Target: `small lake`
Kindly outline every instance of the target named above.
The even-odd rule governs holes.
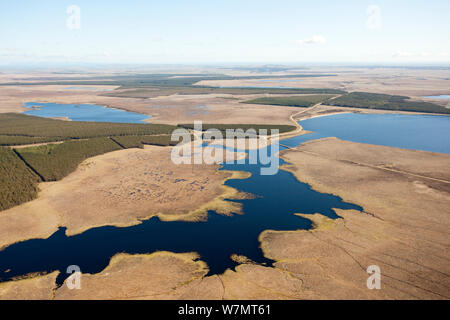
[[[67,104],[47,103],[27,102],[24,106],[31,109],[24,112],[24,114],[47,118],[62,117],[67,117],[71,120],[76,121],[113,122],[126,123],[145,123],[145,120],[151,118],[151,116],[143,114],[131,112],[119,109],[90,104]]]
[[[438,95],[436,96],[424,96],[424,98],[434,99],[445,100],[450,100],[450,95]]]
[[[317,213],[333,218],[338,218],[332,208],[363,210],[360,206],[345,202],[339,197],[329,194],[316,192],[306,184],[300,182],[289,172],[280,170],[276,175],[260,176],[261,164],[224,164],[221,170],[244,171],[252,173],[250,178],[242,180],[227,180],[226,185],[254,195],[254,199],[238,200],[243,206],[243,215],[223,216],[210,211],[206,222],[162,222],[156,216],[135,226],[120,228],[110,226],[90,229],[78,235],[67,237],[62,227],[48,239],[33,239],[14,244],[0,251],[0,281],[5,281],[17,276],[35,272],[60,270],[60,274],[57,281],[60,285],[67,276],[65,270],[70,265],[77,264],[83,273],[97,273],[102,271],[108,264],[111,257],[119,252],[134,253],[149,253],[160,250],[176,252],[197,251],[210,268],[210,274],[222,273],[228,268],[234,267],[238,264],[230,259],[231,254],[243,255],[258,263],[270,266],[273,262],[262,255],[258,238],[261,232],[268,229],[277,230],[294,230],[311,228],[311,221],[293,214],[298,213],[312,214]],[[296,146],[306,141],[329,136],[335,136],[346,140],[407,148],[450,153],[449,139],[450,117],[416,115],[364,114],[344,114],[305,120],[300,122],[305,129],[315,131],[315,133],[283,140],[283,145]]]

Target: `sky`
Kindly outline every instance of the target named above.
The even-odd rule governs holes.
[[[376,1],[354,0],[276,1],[256,0],[184,0],[157,1],[149,0],[116,0],[112,1],[94,0],[18,0],[10,1],[2,0],[0,4],[0,65],[49,62],[127,63],[183,64],[236,63],[388,63],[392,64],[413,63],[450,63],[450,0],[382,0]]]

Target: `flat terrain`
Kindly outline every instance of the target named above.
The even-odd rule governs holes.
[[[64,285],[57,289],[54,282],[55,274],[46,275],[24,280],[0,283],[0,300],[5,299],[92,299],[198,299],[205,300],[236,299],[298,299],[306,296],[314,297],[308,293],[302,293],[302,280],[281,270],[250,264],[244,264],[237,267],[235,271],[228,270],[222,275],[205,276],[209,270],[203,261],[195,260],[199,257],[193,253],[178,254],[167,252],[158,252],[147,255],[137,255],[119,254],[113,257],[110,264],[105,270],[98,274],[81,276],[81,290],[70,290]]]
[[[248,104],[275,105],[287,106],[300,107],[305,107],[303,108],[309,107],[329,99],[335,96],[331,95],[296,95],[298,96],[274,97],[265,97],[248,100],[241,102]]]
[[[242,258],[243,264],[220,275],[207,276],[207,267],[193,254],[176,254],[161,252],[148,255],[117,255],[101,274],[83,275],[82,290],[69,291],[65,285],[55,291],[50,275],[0,284],[0,297],[12,297],[11,292],[28,292],[27,298],[36,298],[36,291],[28,290],[34,286],[40,290],[40,298],[52,297],[58,299],[318,299],[450,299],[450,270],[448,266],[450,185],[450,155],[354,143],[329,138],[307,143],[297,148],[281,152],[283,157],[291,164],[284,168],[291,171],[302,181],[308,182],[316,190],[333,193],[364,208],[363,212],[335,210],[341,218],[333,220],[321,215],[301,215],[313,221],[314,228],[309,231],[265,231],[260,236],[261,245],[266,256],[277,261],[273,268],[254,264]],[[381,290],[368,290],[366,267],[377,264],[381,269]],[[46,284],[47,292],[41,289]]]
[[[32,278],[18,280],[4,283],[0,283],[0,300],[49,300],[54,298],[54,291],[56,288],[56,279],[58,275],[58,272],[53,272],[53,273],[45,275]]]
[[[404,68],[400,67],[394,68],[383,67],[367,68],[349,68],[332,67],[328,68],[312,68],[311,71],[320,72],[325,72],[335,74],[335,76],[329,76],[310,78],[297,78],[296,81],[292,78],[276,79],[262,81],[257,79],[213,80],[205,80],[198,83],[199,85],[222,86],[281,86],[299,88],[325,88],[345,90],[350,92],[357,91],[370,92],[395,95],[404,95],[420,99],[424,96],[432,95],[449,94],[449,88],[450,78],[448,69],[420,68]],[[434,100],[433,102],[449,106],[450,101]]]
[[[353,92],[351,93],[345,94],[335,98],[324,101],[323,104],[335,106],[338,106],[354,108],[363,108],[384,110],[407,111],[429,113],[450,114],[450,110],[447,107],[428,102],[420,101],[412,101],[406,96],[390,95],[361,92]]]
[[[366,267],[377,264],[381,268],[383,289],[379,293],[386,298],[448,299],[450,295],[450,270],[448,266],[448,256],[450,218],[448,209],[450,205],[450,155],[407,150],[342,141],[335,138],[307,142],[298,148],[282,152],[283,158],[291,164],[285,168],[294,173],[301,181],[309,183],[315,190],[335,194],[350,202],[361,205],[364,209],[364,213],[340,210],[336,211],[342,218],[335,222],[317,217],[318,230],[293,232],[265,232],[261,237],[265,254],[278,261],[277,266],[291,272],[303,274],[305,279],[325,298],[356,298],[365,292]]]
[[[171,135],[178,127],[160,124],[152,124],[64,121],[13,113],[2,113],[0,117],[0,177],[2,191],[0,198],[0,211],[36,198],[37,182],[58,181],[74,171],[82,161],[95,156],[122,149],[131,148],[143,148],[144,145],[173,146],[188,139],[192,140],[192,136],[185,129],[182,137],[175,137],[173,142]],[[255,124],[239,125],[230,125],[216,124],[211,127],[225,131],[229,128],[263,128],[278,129],[285,134],[294,134],[295,126],[281,125],[259,125]],[[209,125],[204,125],[205,130]],[[219,162],[224,161],[220,157]]]
[[[39,184],[40,192],[37,199],[1,212],[0,217],[0,247],[22,240],[34,238],[46,238],[56,231],[59,226],[66,226],[68,234],[76,234],[91,228],[105,225],[126,226],[137,224],[142,220],[157,215],[162,219],[175,220],[195,220],[202,219],[208,210],[215,210],[219,213],[239,212],[240,208],[237,204],[222,200],[223,198],[237,196],[237,192],[222,183],[233,175],[223,171],[217,171],[219,165],[175,165],[170,159],[172,147],[145,146],[145,149],[129,149],[112,152],[85,160],[74,173],[57,182],[47,182]],[[239,178],[239,173],[234,173],[234,178]]]
[[[298,214],[312,221],[314,228],[308,231],[265,231],[258,237],[265,256],[276,261],[273,267],[255,264],[241,256],[235,258],[242,264],[219,275],[206,276],[209,269],[196,253],[159,252],[143,255],[119,254],[111,258],[109,266],[99,274],[83,274],[82,290],[67,290],[66,285],[56,289],[55,280],[58,274],[32,275],[25,279],[0,283],[0,299],[450,299],[449,237],[450,177],[450,155],[354,143],[330,138],[306,143],[297,148],[283,151],[281,155],[289,164],[283,167],[317,191],[334,194],[363,208],[363,212],[335,210],[341,218],[333,221],[319,214],[310,215]],[[171,87],[144,88],[128,75],[118,76],[112,72],[99,74],[0,74],[0,83],[31,82],[35,84],[0,86],[0,113],[22,113],[24,102],[91,103],[152,115],[149,123],[179,125],[199,120],[211,124],[295,125],[294,120],[345,112],[378,113],[409,113],[405,112],[322,105],[312,95],[262,90],[227,89],[211,90],[201,86],[282,86],[300,88],[323,88],[407,96],[417,101],[427,101],[450,107],[450,101],[423,99],[425,95],[449,94],[449,70],[400,68],[313,68],[307,71],[323,73],[320,77],[293,77],[298,71],[286,69],[282,71],[226,70],[228,78],[221,76],[207,81],[200,75],[175,75],[162,80],[141,76],[153,86],[165,84]],[[61,227],[66,227],[69,236],[96,227],[110,225],[123,227],[137,224],[155,215],[164,220],[198,221],[205,218],[207,210],[214,210],[221,214],[240,213],[240,205],[223,200],[248,196],[222,184],[229,178],[245,178],[246,174],[218,171],[218,165],[174,165],[170,160],[171,147],[145,146],[141,149],[119,150],[86,159],[71,173],[60,181],[40,183],[27,191],[33,198],[39,190],[36,199],[0,212],[0,248],[23,240],[48,237]],[[0,151],[11,159],[1,172],[8,174],[16,166],[16,173],[36,184],[39,180],[18,158],[23,152],[62,149],[61,145],[41,145],[46,141],[60,143],[60,136],[8,136],[0,132],[0,140],[6,144],[36,144],[33,149],[3,147]],[[368,290],[366,267],[377,264],[381,269],[381,290]],[[144,136],[105,134],[108,138],[127,147],[142,147]],[[290,100],[274,105],[241,103],[253,99],[258,103],[286,99]],[[85,82],[92,78],[92,85],[72,83],[77,76]],[[165,132],[151,138],[167,143]],[[301,134],[299,125],[296,132],[287,134]],[[49,80],[58,84],[44,85]],[[70,135],[61,140],[72,140]]]
[[[126,76],[118,76],[111,73],[99,72],[95,74],[53,74],[23,74],[7,73],[0,75],[0,83],[35,83],[31,85],[16,85],[0,86],[0,112],[24,112],[24,102],[87,103],[102,105],[151,115],[150,123],[165,123],[169,124],[188,123],[199,120],[209,123],[243,124],[247,123],[270,124],[290,124],[289,116],[298,111],[295,107],[277,106],[273,105],[269,108],[264,105],[239,103],[247,100],[288,96],[306,96],[289,89],[242,89],[224,89],[219,88],[208,90],[200,86],[230,86],[235,87],[256,86],[261,87],[278,86],[291,87],[304,90],[320,88],[331,90],[359,91],[408,96],[414,100],[431,102],[444,106],[450,106],[450,100],[431,100],[422,97],[432,95],[449,94],[450,75],[447,69],[382,68],[330,68],[312,68],[300,71],[295,69],[268,73],[229,69],[226,76],[210,76],[211,80],[206,80],[204,75],[176,75],[160,80],[153,80],[150,76],[135,74],[128,71]],[[133,76],[138,79],[142,76],[150,87],[146,87],[136,81]],[[70,84],[77,79],[83,79],[84,84]],[[301,77],[305,73],[321,75],[312,77]],[[117,83],[116,85],[101,85],[108,82]],[[188,72],[203,72],[207,70],[191,70]],[[216,70],[218,74],[225,70]],[[59,83],[46,85],[44,83]]]
[[[11,112],[23,112],[27,110],[23,106],[25,102],[46,102],[76,104],[96,104],[150,115],[153,117],[147,122],[170,124],[187,123],[199,120],[210,123],[217,123],[220,118],[220,123],[232,123],[289,124],[289,116],[296,108],[276,107],[269,110],[263,106],[252,105],[247,107],[239,103],[240,99],[246,99],[262,95],[248,95],[241,97],[227,94],[181,95],[158,96],[146,99],[138,98],[124,98],[103,96],[103,92],[93,91],[75,91],[64,90],[65,86],[12,86],[10,87],[0,87],[0,113]]]

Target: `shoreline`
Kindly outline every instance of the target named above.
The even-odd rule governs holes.
[[[20,113],[24,114],[29,111],[34,110],[40,110],[43,106],[36,106],[26,107],[25,105],[26,103],[47,104],[73,105],[92,105],[92,106],[121,111],[123,111],[135,114],[140,114],[148,117],[139,121],[144,124],[146,123],[153,118],[152,115],[140,112],[130,110],[125,107],[113,107],[106,104],[99,104],[90,102],[82,103],[69,103],[47,102],[41,102],[31,101],[29,102],[24,102],[24,106],[21,107],[26,110],[16,113]],[[65,121],[74,121],[70,117],[66,116],[55,116],[51,117],[43,117],[41,118],[46,118]],[[81,121],[84,122],[99,122],[97,121]],[[30,116],[36,116],[35,114]],[[36,117],[42,117],[38,116]],[[26,114],[29,115],[31,114]]]
[[[351,297],[364,293],[365,281],[355,280],[355,275],[359,274],[362,280],[365,276],[365,268],[375,262],[380,266],[386,276],[384,293],[387,298],[413,299],[448,298],[449,288],[442,277],[449,270],[441,260],[446,258],[439,253],[449,240],[445,237],[448,218],[444,212],[450,201],[449,191],[450,177],[445,167],[450,155],[424,151],[418,151],[345,141],[335,138],[325,138],[309,141],[293,149],[282,150],[279,157],[288,162],[281,169],[292,173],[298,181],[305,183],[318,192],[331,194],[362,207],[363,211],[333,209],[341,218],[332,221],[319,215],[300,215],[313,221],[312,230],[284,231],[265,231],[259,236],[265,257],[276,260],[275,266],[284,268],[288,271],[301,270],[307,266],[310,258],[329,271],[316,270],[310,274],[320,276],[322,280],[312,277],[307,280],[311,283],[319,282],[319,291],[321,281],[329,282],[337,276],[340,284],[347,283],[355,289]],[[352,257],[346,268],[336,268],[336,262],[342,260],[346,254]],[[426,281],[420,276],[423,272],[432,273],[441,282]],[[322,295],[333,299],[346,297],[328,291],[323,291]],[[322,247],[319,252],[311,253],[297,248]],[[383,160],[390,165],[379,164],[380,155],[384,155]],[[401,280],[401,287],[393,278]]]
[[[207,217],[208,210],[216,210],[218,214],[229,215],[233,212],[242,213],[241,206],[237,203],[225,199],[242,199],[252,196],[224,184],[231,179],[246,179],[250,177],[249,173],[240,171],[236,172],[221,170],[221,165],[206,166],[205,170],[214,170],[213,182],[208,181],[209,185],[204,187],[217,194],[212,198],[206,199],[202,192],[193,190],[189,192],[199,197],[200,204],[187,210],[183,213],[165,213],[170,211],[165,206],[161,206],[161,211],[155,207],[153,213],[145,215],[144,209],[131,216],[124,216],[120,213],[122,209],[116,208],[115,212],[106,215],[104,223],[93,216],[91,221],[79,222],[80,217],[69,215],[70,211],[81,210],[84,205],[80,204],[74,206],[63,204],[72,196],[68,193],[65,201],[65,197],[52,200],[57,194],[64,194],[68,188],[77,190],[78,193],[82,192],[80,185],[84,179],[93,179],[92,173],[84,173],[95,163],[108,172],[114,169],[115,161],[124,161],[130,157],[132,161],[135,157],[142,163],[141,157],[147,155],[163,157],[171,152],[172,147],[160,147],[152,146],[146,149],[132,149],[120,150],[89,158],[82,162],[75,171],[59,181],[42,183],[38,186],[40,190],[37,198],[1,212],[0,217],[3,233],[0,242],[0,251],[13,244],[32,239],[46,239],[56,232],[61,227],[66,227],[66,235],[70,236],[81,233],[93,228],[104,226],[127,227],[139,224],[156,216],[163,221],[184,221],[188,222],[199,221]],[[123,186],[119,189],[113,186],[110,192],[118,192],[121,197],[127,197]],[[178,174],[188,172],[191,177],[191,165]],[[203,177],[197,173],[190,179],[199,179]],[[152,197],[134,201],[149,201],[154,201]],[[149,183],[159,183],[149,179]],[[127,208],[127,200],[122,204]],[[155,154],[151,149],[161,152]],[[217,180],[220,176],[225,176],[223,179]],[[107,179],[115,179],[113,175]],[[135,188],[130,184],[131,191]],[[141,169],[146,170],[147,166]],[[209,172],[205,171],[204,176]],[[168,170],[172,170],[170,165]],[[182,202],[186,200],[178,199]]]
[[[362,200],[361,205],[365,214],[360,215],[352,210],[343,210],[333,209],[340,217],[339,219],[332,221],[320,215],[306,215],[299,213],[298,215],[311,220],[313,223],[313,229],[306,230],[275,231],[268,229],[260,233],[258,237],[259,242],[265,257],[276,261],[273,267],[265,267],[257,264],[254,268],[263,268],[267,272],[296,274],[296,266],[299,264],[304,267],[303,263],[307,263],[308,259],[323,259],[324,261],[338,251],[331,242],[329,245],[332,251],[323,258],[322,251],[311,253],[312,258],[281,257],[279,256],[288,254],[276,247],[281,243],[290,248],[292,242],[283,239],[291,237],[294,241],[306,241],[303,239],[308,239],[314,247],[322,243],[321,242],[310,238],[311,234],[322,237],[332,236],[336,231],[338,236],[343,235],[350,238],[343,227],[351,228],[352,224],[361,221],[375,226],[375,230],[371,230],[367,237],[378,237],[382,235],[384,223],[390,223],[383,218],[383,225],[380,226],[380,218],[376,211],[369,210],[367,213],[366,208]],[[342,277],[343,280],[338,280],[338,286],[343,284],[350,283],[354,288],[353,294],[363,299],[371,299],[377,295],[377,292],[373,292],[363,291],[365,282],[360,280],[366,273],[358,268],[353,262],[352,268],[348,269],[353,273],[358,275],[356,284],[354,279],[348,275],[347,271],[341,268],[337,270],[338,277]],[[295,171],[295,165],[283,156],[284,153],[299,152],[299,150],[284,151],[278,156],[291,164],[281,167],[282,170],[292,172],[297,180],[305,183],[318,192],[334,194],[349,202],[359,204],[339,192],[334,192],[325,187],[323,188],[314,181],[306,179],[303,175],[298,175]],[[316,271],[319,273],[311,273],[306,275],[306,280],[302,278],[302,282],[307,281],[309,288],[319,297],[330,297],[328,292],[321,292],[320,280],[315,280],[311,275],[316,275],[324,281],[331,281],[327,271]],[[236,271],[229,270],[227,269],[223,274],[215,275],[208,277],[200,276],[199,281],[206,281],[215,277],[226,277],[231,274],[236,275]],[[339,139],[335,138],[327,138],[323,139],[313,140],[299,147],[308,147],[317,143],[330,141],[333,142]],[[369,145],[378,148],[397,150],[400,152],[407,152],[417,154],[421,154],[414,151],[406,151],[398,148],[394,148]],[[92,277],[98,277],[108,270],[109,265],[99,273],[93,274]],[[245,263],[239,265],[235,270],[241,270],[246,268],[250,265]],[[389,292],[386,297],[398,297],[395,293]],[[406,297],[410,299],[409,290],[400,297]],[[307,294],[305,291],[301,290],[298,293],[300,297]],[[132,255],[129,259],[139,258],[139,255]],[[339,261],[343,258],[336,257],[334,261]],[[427,294],[421,293],[427,298],[431,293]],[[302,161],[305,163],[311,164],[311,161]],[[362,145],[364,144],[349,143],[353,145]],[[327,267],[327,262],[321,262],[322,267],[324,263]],[[175,253],[170,252],[166,254],[171,255]],[[324,272],[323,277],[319,272]],[[386,267],[383,263],[383,271]],[[422,153],[429,154],[429,152],[423,152]],[[329,241],[339,241],[333,239]],[[350,250],[355,250],[352,246]],[[320,258],[315,258],[317,254]],[[317,285],[315,281],[320,281]],[[327,166],[328,170],[332,167]],[[364,267],[367,263],[363,262]],[[359,284],[361,287],[355,287]],[[336,298],[342,298],[341,295]]]

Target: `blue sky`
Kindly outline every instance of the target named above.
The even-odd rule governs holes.
[[[57,0],[16,0],[0,2],[0,64],[39,62],[174,63],[236,63],[245,62],[262,63],[349,62],[362,63],[366,62],[407,63],[411,62],[428,63],[450,63],[450,0],[412,0],[368,1],[360,0],[272,1],[258,0],[194,1],[147,1]],[[73,4],[80,8],[80,24],[77,26],[73,13],[67,14],[67,8]]]

